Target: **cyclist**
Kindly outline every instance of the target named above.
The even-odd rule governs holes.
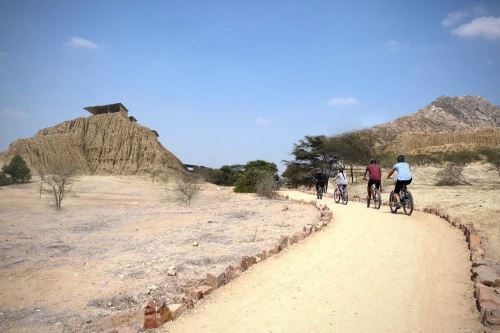
[[[344,173],[344,168],[340,166],[338,174],[336,176],[336,183],[339,190],[342,195],[347,187],[347,181],[346,177]]]
[[[397,158],[397,163],[393,167],[389,173],[387,179],[391,179],[390,178],[394,172],[397,172],[397,179],[395,185],[394,194],[399,208],[401,203],[399,194],[401,190],[404,185],[409,185],[412,181],[412,176],[409,164],[405,160],[405,156],[400,154]]]
[[[316,183],[317,199],[322,199],[322,193],[324,193],[325,183],[325,178],[322,172],[317,172],[315,176]]]
[[[379,191],[381,188],[381,171],[380,167],[375,159],[372,159],[366,169],[365,172],[363,179],[366,179],[368,173],[369,177],[367,189],[368,193],[367,200],[367,206],[368,208],[370,204],[371,194],[371,187],[374,183],[376,187]]]

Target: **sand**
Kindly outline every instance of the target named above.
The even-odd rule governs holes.
[[[323,199],[334,212],[334,223],[320,233],[253,268],[238,279],[216,291],[203,305],[185,316],[163,328],[161,332],[396,332],[437,332],[442,333],[481,332],[473,297],[473,285],[469,278],[470,265],[467,247],[462,234],[435,216],[416,212],[411,217],[390,214],[387,207],[380,210],[369,209],[358,203],[350,203],[346,206],[333,203],[333,199]],[[314,198],[308,194],[288,192],[290,196],[297,198]]]
[[[84,176],[75,182],[72,193],[63,202],[63,211],[56,212],[47,197],[39,198],[37,183],[0,188],[0,332],[98,332],[110,330],[114,327],[129,326],[139,330],[142,324],[142,306],[152,297],[161,296],[171,303],[179,302],[185,289],[198,284],[208,271],[215,270],[220,271],[229,264],[236,264],[243,255],[256,254],[276,243],[280,236],[293,234],[305,224],[317,221],[318,213],[312,206],[262,199],[250,194],[234,194],[230,188],[222,188],[207,184],[203,185],[202,190],[189,207],[179,201],[171,183],[167,188],[146,178],[118,176]],[[167,271],[172,265],[176,266],[177,276],[168,276]],[[283,211],[285,205],[290,209]]]

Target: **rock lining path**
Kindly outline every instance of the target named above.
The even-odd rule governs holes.
[[[215,292],[191,312],[161,328],[165,332],[427,332],[479,332],[478,312],[475,308],[468,250],[462,233],[433,215],[416,212],[410,217],[391,214],[386,206],[378,210],[364,208],[364,204],[350,203],[346,206],[335,204],[331,198],[321,200],[334,212],[334,220],[325,230],[277,255],[257,265],[234,281]],[[312,195],[292,191],[283,193],[294,199],[312,200]]]

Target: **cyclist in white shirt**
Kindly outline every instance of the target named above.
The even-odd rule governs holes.
[[[394,195],[399,205],[400,203],[400,198],[399,194],[401,190],[404,185],[409,185],[412,181],[412,176],[409,164],[405,160],[405,156],[400,154],[397,158],[397,163],[393,167],[389,173],[387,179],[391,179],[390,178],[394,172],[397,172],[397,179],[395,184]]]
[[[344,169],[341,167],[339,170],[338,174],[336,176],[336,183],[338,187],[342,194],[344,192],[347,186],[347,181],[346,177],[344,173]]]

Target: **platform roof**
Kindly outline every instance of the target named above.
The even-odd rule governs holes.
[[[128,109],[121,103],[116,103],[112,104],[84,107],[85,110],[95,115],[99,114],[119,112],[121,108],[125,109],[128,113]]]

